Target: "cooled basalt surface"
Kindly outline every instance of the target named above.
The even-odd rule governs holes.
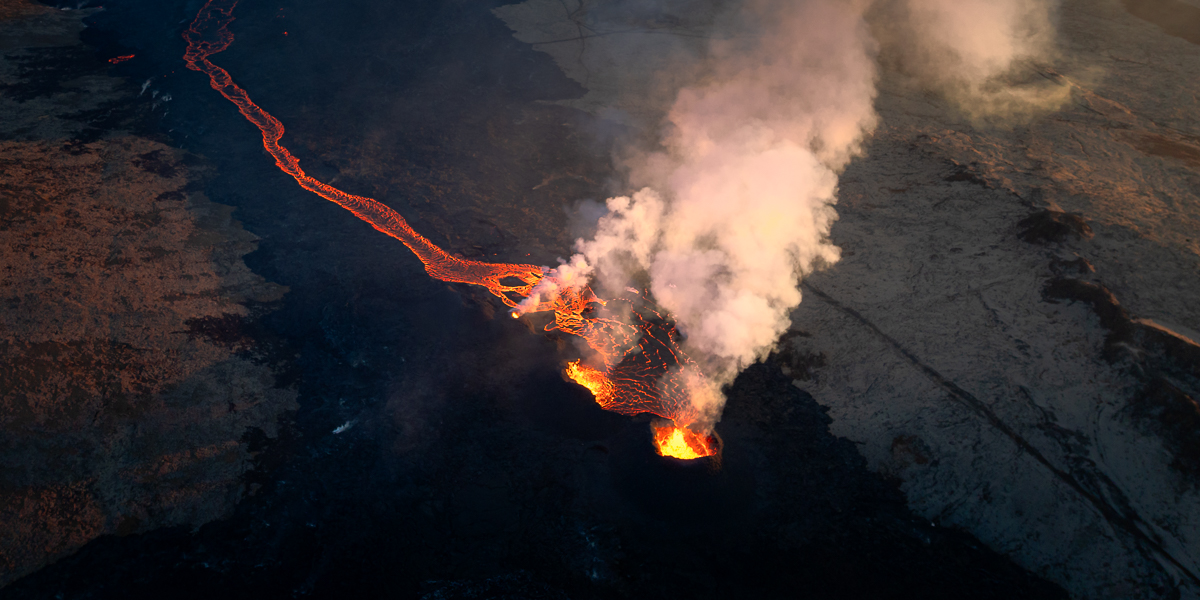
[[[986,127],[953,118],[953,110],[886,78],[878,104],[885,126],[870,144],[867,157],[847,169],[834,241],[849,251],[837,268],[812,277],[809,298],[795,314],[796,329],[813,334],[789,343],[799,355],[822,354],[829,362],[798,385],[831,409],[834,431],[856,440],[872,468],[901,477],[911,506],[929,518],[970,530],[990,545],[1084,597],[1193,597],[1200,592],[1199,497],[1196,485],[1197,341],[1200,258],[1200,164],[1194,160],[1200,126],[1193,109],[1200,66],[1200,46],[1170,35],[1113,3],[1063,3],[1059,57],[1039,73],[1071,84],[1071,101],[1057,110],[1011,127]],[[906,459],[896,439],[920,438],[930,459],[921,465]]]
[[[1193,345],[1194,236],[1192,113],[1178,108],[1196,47],[1106,2],[1093,13],[1067,2],[1063,19],[1071,57],[1105,65],[1106,78],[1077,82],[1075,104],[1012,130],[973,125],[946,103],[885,74],[879,105],[884,125],[844,177],[834,241],[844,248],[842,263],[810,279],[793,328],[772,358],[744,372],[729,391],[720,471],[655,456],[648,423],[602,411],[583,389],[560,378],[570,342],[509,318],[488,294],[431,280],[403,246],[297,186],[264,156],[257,130],[182,62],[182,29],[199,8],[194,2],[125,2],[89,13],[84,46],[3,52],[4,176],[15,174],[4,200],[27,214],[3,232],[36,254],[7,253],[4,287],[26,329],[3,346],[45,414],[6,409],[3,482],[5,531],[5,598],[252,597],[790,598],[933,597],[1049,598],[1189,596],[1194,532]],[[379,198],[446,251],[481,260],[554,264],[575,239],[570,207],[610,193],[612,140],[657,119],[677,80],[646,91],[650,75],[591,60],[588,50],[616,35],[569,41],[589,17],[653,32],[676,55],[698,51],[697,35],[720,14],[662,2],[660,12],[555,2],[508,5],[361,1],[239,5],[233,46],[214,59],[288,128],[285,141],[311,174],[350,192]],[[79,30],[74,11],[40,11],[7,3],[55,24],[67,44]],[[37,160],[57,165],[55,177],[37,181]],[[137,56],[111,68],[109,57]]]
[[[84,140],[87,123],[70,116],[111,103],[135,103],[136,88],[108,74],[78,41],[83,16],[13,1],[2,5],[0,30],[9,35],[2,65],[4,141],[0,141],[0,299],[0,532],[0,586],[71,552],[103,534],[129,535],[166,526],[197,526],[227,514],[248,489],[241,476],[250,468],[251,452],[243,437],[252,429],[274,437],[280,416],[295,406],[292,392],[277,389],[271,367],[253,359],[253,340],[215,334],[212,324],[227,321],[235,328],[252,313],[245,305],[277,301],[286,291],[246,269],[241,257],[254,249],[256,238],[231,218],[232,208],[208,201],[197,186],[197,163],[175,148],[115,127]],[[54,54],[76,57],[78,73],[58,79],[48,73]]]
[[[833,240],[844,252],[840,263],[807,279],[791,333],[779,345],[783,370],[830,412],[833,433],[854,441],[872,470],[900,480],[910,508],[936,523],[969,531],[993,548],[1084,598],[1149,598],[1200,595],[1200,499],[1196,485],[1200,304],[1200,121],[1196,119],[1200,49],[1186,31],[1192,3],[1064,1],[1059,16],[1058,55],[1018,68],[1016,81],[1049,81],[1070,89],[1062,107],[990,119],[971,119],[954,100],[924,87],[884,55],[876,104],[882,124],[842,177]],[[616,121],[654,123],[672,102],[677,72],[655,79],[658,70],[704,54],[704,37],[721,5],[527,2],[495,9],[520,39],[551,56],[563,71],[590,90],[586,97],[561,102]],[[888,22],[871,24],[886,39]]]

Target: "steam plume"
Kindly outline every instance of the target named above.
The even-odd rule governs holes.
[[[923,86],[940,92],[959,106],[967,116],[979,120],[1012,120],[1039,111],[1057,109],[1069,96],[1069,86],[1041,78],[1029,69],[1022,75],[1015,67],[1050,60],[1055,54],[1055,23],[1058,7],[1058,0],[879,0],[871,18],[888,60],[913,77]]]
[[[707,377],[690,380],[691,399],[710,423],[718,419],[723,398],[718,389],[768,352],[789,324],[789,313],[801,301],[797,277],[838,260],[840,251],[828,241],[839,171],[859,152],[863,136],[875,127],[873,43],[861,14],[863,5],[832,0],[810,0],[802,2],[753,2],[745,13],[725,24],[728,31],[710,46],[705,79],[680,91],[666,119],[660,146],[652,151],[634,152],[629,164],[633,195],[611,198],[592,238],[577,240],[577,255],[559,269],[560,275],[591,274],[602,293],[618,293],[632,281],[647,282],[655,300],[672,313],[686,339],[685,347]]]
[[[1052,107],[1066,98],[1067,88],[1053,84],[1018,84],[1011,78],[1015,66],[1053,56],[1055,0],[748,0],[741,11],[722,9],[704,62],[681,71],[702,74],[696,82],[677,91],[655,148],[629,151],[625,159],[631,195],[611,198],[593,236],[576,241],[577,253],[544,285],[593,285],[603,295],[618,295],[633,282],[648,287],[656,301],[671,312],[686,339],[685,348],[706,377],[689,379],[691,400],[708,424],[718,420],[724,399],[719,388],[771,350],[801,299],[797,278],[839,260],[839,249],[829,243],[839,174],[861,150],[862,141],[875,127],[877,37],[887,64],[897,66],[921,86],[942,92],[972,117],[1004,118]]]

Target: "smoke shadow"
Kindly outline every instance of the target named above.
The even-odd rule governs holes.
[[[1156,25],[1169,35],[1183,39],[1194,44],[1200,44],[1200,8],[1177,0],[1122,0],[1122,4],[1127,11],[1134,16]]]

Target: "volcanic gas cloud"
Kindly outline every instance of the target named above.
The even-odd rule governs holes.
[[[436,279],[484,286],[519,315],[553,310],[554,321],[545,328],[579,336],[586,356],[567,365],[566,375],[590,391],[602,408],[624,414],[652,413],[664,419],[653,426],[655,444],[661,454],[685,459],[712,455],[720,446],[712,432],[724,402],[721,389],[745,367],[762,358],[789,324],[789,313],[801,300],[798,277],[837,260],[840,251],[828,242],[839,173],[860,150],[863,138],[875,127],[875,42],[864,16],[867,2],[828,0],[752,0],[720,21],[703,63],[701,82],[681,89],[667,117],[660,143],[654,148],[630,151],[627,162],[631,195],[611,198],[593,236],[576,241],[577,254],[554,269],[524,264],[484,263],[450,255],[413,230],[397,212],[370,198],[348,194],[309,176],[281,142],[284,125],[252,101],[227,72],[208,59],[234,42],[229,29],[236,0],[208,0],[184,35],[188,45],[184,58],[188,68],[208,75],[211,85],[262,131],[264,149],[301,187],[337,204],[410,248]],[[950,36],[944,45],[952,49],[964,38]],[[996,0],[1002,4],[1029,0]]]
[[[707,430],[719,419],[724,398],[720,390],[744,368],[767,355],[790,322],[789,314],[800,302],[799,277],[838,260],[840,251],[827,240],[835,215],[838,176],[875,127],[876,61],[880,52],[889,52],[919,86],[952,97],[970,118],[1008,116],[1050,106],[1062,100],[1064,86],[1016,86],[1005,81],[1015,63],[1043,58],[1051,53],[1053,3],[1042,0],[749,0],[714,26],[714,41],[710,44],[698,82],[679,90],[655,148],[630,151],[626,161],[632,195],[610,198],[592,236],[576,241],[576,254],[534,291],[563,282],[591,282],[602,295],[617,294],[632,281],[648,282],[649,294],[674,317],[686,351],[702,376],[685,377],[694,430]]]
[[[838,260],[839,250],[828,242],[838,173],[859,150],[863,136],[875,127],[873,43],[859,5],[831,0],[813,0],[805,2],[756,2],[718,26],[719,33],[709,49],[704,81],[681,90],[670,110],[660,147],[631,154],[630,180],[639,192],[611,199],[594,235],[575,244],[578,254],[552,272],[558,281],[584,282],[592,279],[602,295],[618,294],[631,281],[647,281],[650,295],[673,316],[699,374],[684,379],[697,430],[708,430],[719,418],[723,400],[721,387],[768,352],[790,323],[789,313],[801,300],[797,279],[805,273]],[[534,298],[549,284],[534,289]]]
[[[1055,26],[1059,0],[877,0],[869,12],[870,21],[880,24],[872,29],[882,45],[885,58],[901,72],[918,81],[921,86],[936,91],[949,98],[973,121],[1011,121],[1026,119],[1030,114],[1056,109],[1069,99],[1070,84],[1036,75],[1031,78],[1014,77],[1013,64],[1044,64],[1055,56]],[[1035,72],[1026,68],[1026,76]]]

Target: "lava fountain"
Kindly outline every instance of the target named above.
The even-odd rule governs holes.
[[[512,309],[514,318],[524,313],[554,311],[554,320],[545,329],[581,337],[595,353],[595,359],[571,361],[564,374],[590,391],[603,409],[627,415],[650,413],[671,421],[653,428],[655,446],[660,455],[688,460],[716,454],[720,448],[715,436],[701,420],[689,398],[687,380],[703,376],[679,346],[679,334],[670,318],[643,294],[631,289],[629,296],[602,301],[588,286],[562,280],[556,271],[536,265],[479,262],[450,255],[411,228],[399,213],[373,199],[344,192],[306,174],[295,157],[279,142],[285,132],[282,123],[253,102],[246,91],[234,83],[228,72],[210,61],[209,57],[228,48],[235,38],[229,30],[237,0],[208,0],[182,35],[188,44],[183,58],[188,68],[209,76],[211,87],[236,106],[242,115],[261,131],[263,146],[279,168],[305,189],[341,206],[376,229],[402,242],[422,261],[429,276],[442,281],[482,286]]]

